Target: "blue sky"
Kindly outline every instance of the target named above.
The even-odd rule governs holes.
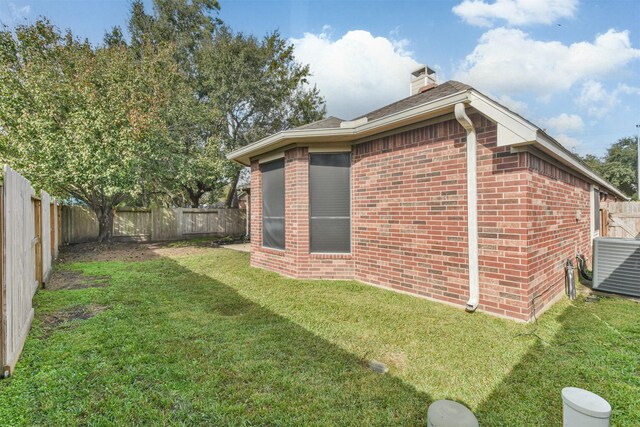
[[[220,17],[235,30],[260,36],[275,29],[295,44],[298,60],[310,64],[314,82],[326,98],[329,114],[348,119],[408,95],[408,74],[417,64],[426,64],[437,70],[439,82],[454,79],[468,83],[522,114],[578,153],[603,155],[606,147],[621,137],[635,135],[640,119],[640,1],[514,0],[405,1],[277,1],[221,0]],[[46,16],[61,29],[69,28],[78,36],[99,44],[106,30],[115,25],[126,26],[130,2],[126,0],[80,1],[48,1],[0,0],[0,21],[10,27],[22,22],[32,22],[37,16]]]

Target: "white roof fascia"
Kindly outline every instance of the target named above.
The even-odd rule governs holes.
[[[497,123],[498,129],[497,146],[514,146],[534,144],[544,152],[574,170],[579,172],[594,182],[602,186],[623,199],[628,200],[628,198],[611,184],[605,180],[562,148],[559,144],[541,132],[539,128],[483,95],[473,91],[470,95],[470,105]]]
[[[348,121],[344,121],[340,123],[340,128],[354,128],[362,125],[367,123],[368,121],[367,117],[362,117],[362,118],[355,120]]]
[[[364,123],[352,128],[297,129],[282,131],[230,153],[227,158],[247,165],[247,158],[268,150],[269,147],[285,141],[298,142],[315,138],[322,138],[335,141],[355,140],[370,134],[374,134],[391,125],[401,126],[420,119],[423,115],[450,107],[460,102],[468,101],[468,91],[464,90],[433,101]]]
[[[620,191],[613,185],[587,167],[563,149],[556,144],[558,144],[545,135],[540,134],[536,140],[537,146],[545,152],[571,168],[578,171],[595,183],[605,188],[619,197],[625,200],[630,200],[627,196]]]
[[[470,95],[470,106],[496,122],[498,131],[497,142],[497,146],[508,146],[532,143],[536,140],[538,128],[531,124],[523,120],[517,115],[507,110],[503,107],[481,94],[473,91]]]
[[[327,128],[323,129],[318,129],[306,130],[308,129],[282,131],[246,146],[232,152],[227,155],[228,159],[238,161],[240,158],[249,156],[253,153],[262,149],[283,141],[293,139],[302,139],[316,137],[343,137],[348,136],[354,133],[354,129]]]
[[[451,107],[460,102],[465,102],[497,124],[497,146],[518,146],[534,144],[544,152],[625,200],[630,199],[562,148],[536,126],[487,97],[473,90],[464,90],[430,102],[348,128],[303,129],[282,131],[230,153],[226,158],[247,165],[250,157],[268,152],[270,147],[286,141],[293,142],[303,142],[307,140],[328,140],[332,142],[354,141],[384,131],[391,126],[398,127],[419,121],[424,115]]]

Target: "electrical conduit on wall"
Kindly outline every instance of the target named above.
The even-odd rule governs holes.
[[[467,311],[475,311],[479,303],[479,274],[478,251],[478,229],[477,206],[477,142],[475,129],[471,120],[465,113],[465,103],[459,103],[455,105],[455,116],[457,120],[467,132],[467,190],[468,212],[468,241],[469,273],[469,299],[466,304]]]

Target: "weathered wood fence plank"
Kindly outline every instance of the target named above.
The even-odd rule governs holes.
[[[117,210],[114,220],[112,237],[122,240],[147,241],[151,239],[151,222],[152,214],[151,210]]]
[[[604,202],[601,206],[606,215],[603,221],[603,227],[606,231],[608,237],[631,238],[636,238],[640,237],[640,201],[632,201],[628,202]]]
[[[171,240],[177,236],[181,235],[181,231],[179,225],[181,221],[181,215],[177,209],[161,208],[152,208],[151,231],[151,235],[156,241]]]
[[[85,207],[79,206],[62,206],[61,215],[62,243],[76,243],[94,241],[97,239],[99,227],[96,217],[93,211]]]
[[[190,238],[198,236],[241,236],[246,234],[246,211],[241,209],[152,208],[154,209],[117,209],[114,218],[112,235],[115,241],[152,241],[175,240]],[[96,241],[98,233],[98,225],[94,213],[85,207],[77,206],[63,206],[62,211],[62,242],[67,244]]]
[[[6,355],[6,325],[5,314],[6,310],[5,283],[4,272],[5,268],[4,255],[5,250],[4,227],[4,186],[0,184],[0,378],[2,378],[9,375],[8,358]]]
[[[43,285],[51,271],[53,259],[57,257],[59,241],[56,220],[57,203],[43,190],[38,198],[29,182],[5,164],[3,172],[3,184],[0,188],[0,358],[1,376],[6,376],[13,370],[21,352],[30,328],[34,313],[32,299],[39,285]]]
[[[17,361],[27,336],[35,312],[32,306],[32,298],[37,288],[36,273],[36,255],[34,247],[34,241],[36,236],[34,206],[32,200],[36,194],[28,181],[7,166],[4,167],[3,200],[4,269],[2,288],[3,297],[2,318],[4,330],[2,373],[11,372]]]
[[[52,237],[54,230],[52,227],[51,216],[51,196],[44,191],[41,191],[40,233],[41,239],[42,269],[42,283],[46,283],[51,272],[52,266]]]
[[[42,243],[42,201],[38,198],[32,198],[34,218],[34,230],[35,236],[33,240],[34,249],[35,253],[34,257],[35,261],[35,273],[37,285],[39,288],[44,283]]]

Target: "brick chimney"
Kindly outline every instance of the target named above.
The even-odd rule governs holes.
[[[410,86],[410,95],[413,95],[424,92],[436,86],[435,71],[427,66],[422,65],[411,73]]]

